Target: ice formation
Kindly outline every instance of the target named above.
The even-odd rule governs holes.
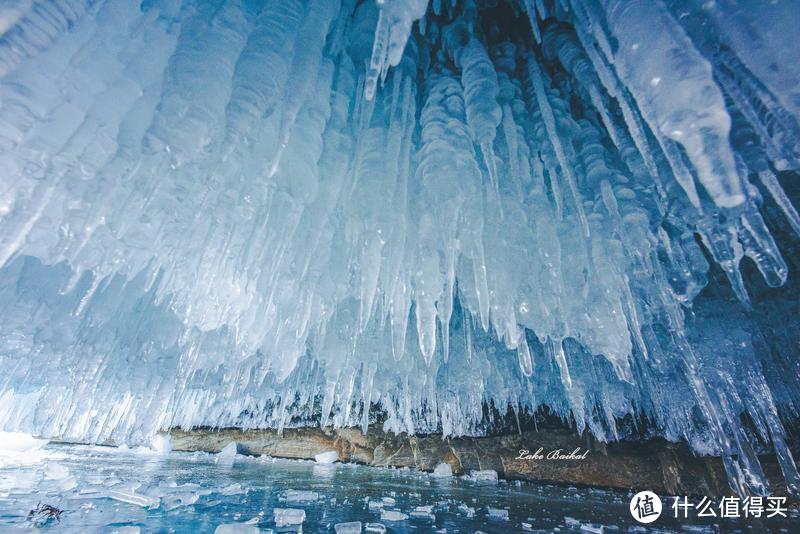
[[[431,0],[33,0],[0,5],[0,428],[68,439],[148,443],[157,430],[198,425],[283,428],[288,425],[363,426],[381,420],[388,431],[478,434],[500,419],[544,409],[603,441],[642,433],[687,440],[699,454],[720,454],[737,491],[769,492],[756,453],[774,450],[791,489],[800,490],[785,427],[797,425],[800,382],[797,282],[788,275],[800,259],[797,172],[800,167],[800,50],[793,41],[800,13],[792,0]]]

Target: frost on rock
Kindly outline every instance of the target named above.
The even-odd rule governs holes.
[[[149,445],[159,430],[196,427],[382,426],[390,432],[478,435],[541,409],[604,442],[645,434],[686,441],[696,453],[722,456],[733,489],[740,493],[769,493],[757,455],[774,451],[791,492],[800,486],[786,425],[797,425],[800,381],[797,280],[800,186],[800,62],[792,38],[800,14],[789,2],[662,0],[462,0],[112,1],[45,1],[0,7],[0,429],[65,440]]]

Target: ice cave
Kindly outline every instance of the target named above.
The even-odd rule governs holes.
[[[40,528],[74,532],[436,532],[608,531],[634,529],[800,531],[800,185],[800,0],[0,0],[0,528]],[[717,515],[679,514],[680,498],[712,498]],[[640,521],[639,490],[655,492],[662,517]],[[753,502],[783,506],[778,513],[754,515]],[[723,515],[730,501],[742,506],[739,515]]]

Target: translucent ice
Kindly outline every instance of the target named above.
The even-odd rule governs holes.
[[[281,527],[295,525],[301,525],[305,520],[306,515],[304,509],[284,508],[275,508],[273,510],[274,520],[277,527]]]
[[[320,497],[318,493],[313,491],[303,490],[289,490],[284,497],[287,502],[310,502],[317,501]]]
[[[0,6],[0,408],[0,428],[39,436],[168,450],[154,435],[172,428],[331,426],[453,436],[481,434],[541,409],[604,442],[640,433],[688,442],[695,453],[721,455],[733,487],[742,494],[767,491],[756,451],[774,450],[792,492],[800,485],[786,423],[798,420],[797,267],[800,70],[791,30],[800,23],[791,2],[660,0],[458,0],[116,1],[106,2],[41,0]]]
[[[217,526],[213,534],[254,534],[261,531],[255,526],[244,523],[230,523]]]
[[[28,434],[17,432],[0,432],[0,466],[11,465],[22,465],[36,463],[40,462],[46,457],[46,453],[41,450],[48,442],[48,440],[36,438]]]
[[[165,434],[159,433],[153,437],[150,445],[153,450],[159,454],[165,454],[169,453],[172,449],[171,442],[169,436]]]
[[[360,534],[362,531],[362,524],[359,520],[354,522],[338,523],[334,525],[334,527],[336,534]]]
[[[237,453],[237,445],[235,442],[231,442],[221,449],[219,453],[217,453],[217,458],[221,461],[232,461],[235,457]]]
[[[498,482],[498,473],[493,470],[477,470],[471,472],[469,476],[472,480],[483,482]]]
[[[453,474],[452,469],[450,465],[446,463],[439,463],[434,469],[432,475],[435,477],[451,477]]]
[[[105,493],[106,496],[112,499],[126,503],[148,508],[156,508],[160,506],[160,499],[156,497],[150,497],[146,495],[139,494],[132,490],[122,488],[118,490],[110,490]]]
[[[490,519],[507,521],[509,518],[509,514],[508,510],[489,507],[487,508],[487,513]]]
[[[50,479],[59,480],[63,480],[69,476],[69,470],[66,466],[53,462],[49,462],[44,470],[44,474],[46,478]]]
[[[395,510],[382,510],[381,515],[381,520],[386,521],[395,522],[404,521],[408,519],[408,515],[399,511]]]
[[[329,464],[338,461],[339,456],[337,451],[326,451],[328,452],[321,453],[314,456],[315,461],[318,463]]]

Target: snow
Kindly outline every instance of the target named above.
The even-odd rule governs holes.
[[[660,438],[687,441],[695,453],[726,457],[732,484],[744,495],[766,487],[756,452],[765,445],[776,453],[788,485],[800,488],[786,430],[800,386],[796,369],[798,328],[794,267],[800,219],[795,205],[800,154],[800,62],[791,36],[797,11],[787,2],[713,2],[601,0],[484,2],[312,0],[252,2],[74,1],[58,15],[5,2],[0,11],[0,339],[0,429],[91,443],[127,443],[144,457],[169,452],[169,428],[332,426],[368,428],[380,418],[387,432],[476,436],[492,426],[485,408],[529,413],[541,406],[605,443],[639,431],[619,428],[618,420],[648,420]],[[35,448],[17,450],[12,441],[0,463],[43,461]],[[494,31],[498,9],[511,18]],[[217,458],[231,462],[236,450],[228,450]]]

